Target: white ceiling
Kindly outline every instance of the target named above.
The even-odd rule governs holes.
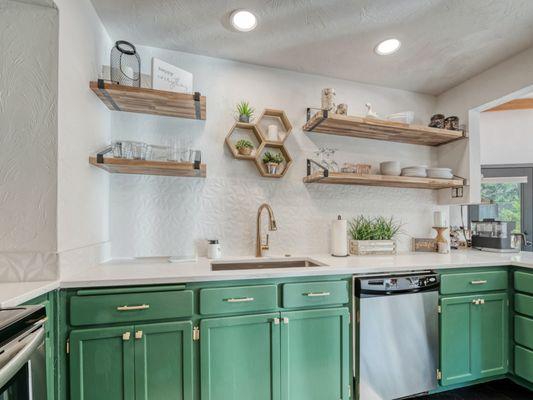
[[[323,75],[436,95],[454,86],[533,45],[533,0],[528,0],[91,0],[113,40],[123,39],[142,45],[171,49],[298,71]],[[228,15],[237,8],[247,8],[259,17],[258,29],[249,33],[235,32],[228,28]],[[377,56],[373,50],[378,41],[395,36],[403,42],[399,52],[391,56]]]

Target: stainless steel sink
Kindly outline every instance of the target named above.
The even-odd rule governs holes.
[[[242,270],[254,269],[289,268],[301,268],[322,266],[322,265],[310,260],[303,259],[305,260],[259,260],[255,261],[233,262],[224,262],[212,263],[211,266],[213,271]]]

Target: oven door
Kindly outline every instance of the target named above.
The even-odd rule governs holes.
[[[35,327],[25,332],[7,344],[0,348],[0,400],[46,400],[46,382],[45,347],[44,343],[45,331],[43,323],[37,323]]]

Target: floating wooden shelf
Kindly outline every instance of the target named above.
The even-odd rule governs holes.
[[[90,87],[94,92],[110,110],[184,118],[206,120],[206,98],[197,92],[193,94],[164,91],[145,88],[139,88],[109,83],[102,80],[90,82]]]
[[[456,131],[434,128],[418,125],[413,125],[388,121],[384,120],[335,114],[322,110],[311,116],[303,127],[304,131],[371,139],[430,146],[437,146],[467,137],[463,131]]]
[[[107,157],[103,158],[103,162],[98,162],[98,156],[90,156],[89,163],[110,173],[127,174],[155,175],[168,176],[193,177],[206,177],[206,165],[204,164],[170,162],[162,161],[138,160]]]
[[[353,185],[378,186],[389,187],[427,189],[441,189],[461,187],[465,184],[463,178],[445,179],[425,178],[398,176],[374,175],[361,175],[350,173],[340,173],[332,172],[326,173],[323,171],[317,171],[303,178],[304,183],[340,184]]]

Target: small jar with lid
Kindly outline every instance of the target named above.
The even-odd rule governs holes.
[[[216,239],[212,239],[214,240],[208,240],[207,258],[211,259],[217,259],[221,258],[221,246],[218,240]]]

